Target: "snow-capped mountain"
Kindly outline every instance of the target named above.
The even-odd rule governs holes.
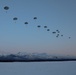
[[[0,55],[0,61],[59,61],[72,60],[76,60],[76,58],[65,56],[58,56],[52,55],[45,53],[27,53],[25,52],[21,53],[23,52],[19,52],[16,54],[12,54],[4,55]]]

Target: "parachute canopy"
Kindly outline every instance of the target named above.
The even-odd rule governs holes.
[[[7,6],[5,6],[4,9],[7,10],[10,8]]]
[[[50,31],[50,29],[47,29],[47,31]]]
[[[40,28],[42,26],[39,25],[36,27]]]
[[[37,19],[37,17],[32,18],[35,19]]]
[[[13,20],[17,20],[19,18],[15,17],[14,16]]]
[[[56,32],[51,32],[54,34],[56,34]]]
[[[57,33],[61,33],[59,32],[61,31],[57,30],[56,29]]]
[[[47,28],[47,26],[44,26],[44,28]]]
[[[23,23],[26,24],[28,24],[28,22]]]
[[[63,36],[62,34],[61,36]]]

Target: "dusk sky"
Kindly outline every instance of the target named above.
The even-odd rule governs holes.
[[[21,52],[28,52],[32,53],[36,52],[43,53],[57,54],[64,55],[76,55],[76,0],[0,0],[0,52],[10,52],[14,53]],[[59,33],[54,34],[51,32],[56,32],[56,30],[60,30],[59,37],[57,37],[55,36]],[[7,10],[5,10],[4,7],[7,6],[10,8]],[[16,17],[19,19],[15,21],[14,22],[13,18]],[[28,22],[28,25],[24,24],[24,22]],[[37,19],[35,20],[32,18],[37,17]],[[36,26],[40,25],[41,27],[39,28]],[[44,26],[47,26],[47,28],[44,28]],[[50,29],[50,31],[47,31],[47,29]],[[68,38],[71,37],[70,39]],[[61,36],[62,35],[64,36]]]

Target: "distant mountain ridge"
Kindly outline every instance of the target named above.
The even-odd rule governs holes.
[[[0,62],[26,62],[39,61],[65,61],[76,60],[76,58],[72,57],[64,56],[60,56],[50,55],[46,53],[27,53],[25,52],[21,53],[23,52],[19,52],[16,54],[10,54],[4,55],[0,55]]]

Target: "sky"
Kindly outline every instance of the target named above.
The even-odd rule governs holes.
[[[9,52],[13,53],[22,52],[35,53],[33,52],[44,53],[56,54],[65,55],[76,55],[76,22],[76,0],[0,0],[0,53],[5,52]],[[55,34],[51,33],[55,31],[58,30],[60,31],[58,39],[56,36],[58,34]],[[4,10],[4,7],[7,6],[10,8],[8,10]],[[17,17],[18,19],[17,21],[13,20],[14,17]],[[24,24],[24,22],[28,22],[28,25]],[[37,17],[37,19],[35,20],[32,18]],[[40,25],[41,27],[39,28],[36,26]],[[46,26],[49,28],[44,28],[44,26]],[[47,31],[47,29],[50,29],[50,31]],[[60,36],[63,35],[63,37]],[[71,37],[70,39],[68,38]]]

